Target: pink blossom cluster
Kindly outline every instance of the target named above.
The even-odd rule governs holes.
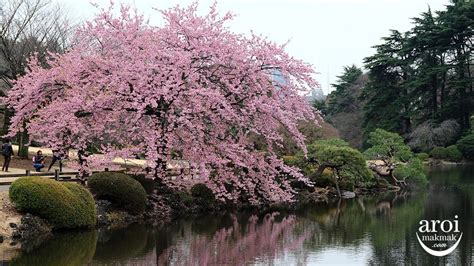
[[[304,137],[297,127],[299,120],[315,120],[315,111],[301,97],[307,89],[318,85],[311,76],[315,73],[310,65],[291,57],[284,51],[285,47],[253,34],[249,36],[233,33],[225,25],[233,17],[230,13],[220,17],[214,5],[206,15],[197,15],[197,3],[185,8],[177,7],[160,12],[166,21],[163,26],[152,26],[140,15],[126,6],[121,6],[119,14],[115,16],[113,4],[107,9],[102,9],[95,19],[87,22],[76,31],[73,48],[63,54],[51,54],[45,66],[32,59],[29,64],[29,72],[15,83],[6,100],[15,112],[9,132],[11,136],[26,129],[33,138],[55,149],[70,149],[85,150],[92,145],[98,147],[105,158],[142,156],[146,158],[150,177],[166,182],[166,161],[173,158],[185,160],[196,166],[200,177],[216,194],[219,199],[233,201],[244,200],[257,204],[263,201],[276,202],[293,200],[294,192],[290,185],[290,178],[304,179],[297,170],[287,166],[275,154],[272,147],[285,144],[278,129],[285,128],[300,147],[305,150]],[[266,150],[256,150],[248,134],[259,135],[266,143]],[[273,79],[276,72],[284,82]]]

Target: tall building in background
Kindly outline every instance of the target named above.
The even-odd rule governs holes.
[[[306,100],[311,103],[316,100],[321,101],[325,100],[326,98],[326,94],[325,96],[322,89],[318,87],[319,88],[313,88],[310,93],[310,94],[305,97]]]
[[[320,101],[325,100],[326,96],[323,91],[320,87],[316,88],[312,88],[309,94],[305,95],[304,98],[310,103],[311,103],[315,100],[319,100]],[[271,74],[274,83],[276,88],[279,89],[280,86],[285,84],[286,82],[285,78],[282,76],[280,71],[278,70],[273,70]]]

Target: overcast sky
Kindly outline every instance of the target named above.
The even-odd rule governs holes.
[[[252,30],[269,38],[279,43],[283,43],[290,40],[287,50],[290,54],[312,64],[315,70],[320,73],[316,77],[326,95],[331,89],[329,86],[341,72],[343,66],[353,64],[361,67],[363,58],[375,53],[371,46],[380,43],[380,38],[388,34],[389,29],[406,30],[410,29],[410,19],[427,10],[429,5],[433,11],[445,9],[450,0],[277,0],[220,0],[217,7],[222,13],[230,11],[238,16],[228,26],[236,32],[247,33]],[[135,6],[149,18],[151,23],[159,25],[162,21],[157,12],[151,8],[164,9],[178,4],[187,6],[195,0],[117,0],[115,2],[129,3]],[[88,19],[94,16],[96,10],[88,0],[55,0],[66,5],[73,16],[80,20]],[[205,12],[214,0],[199,0],[201,12]],[[108,6],[109,0],[92,0],[102,6]]]

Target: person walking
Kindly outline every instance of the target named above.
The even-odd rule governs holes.
[[[62,160],[64,156],[63,155],[59,150],[53,150],[53,155],[52,160],[48,168],[48,172],[49,172],[54,164],[58,161],[59,161],[60,172],[62,172]]]
[[[8,172],[9,165],[11,160],[11,157],[14,155],[12,146],[10,142],[10,139],[5,139],[5,141],[2,146],[2,153],[4,157],[4,162],[2,167],[2,171]]]

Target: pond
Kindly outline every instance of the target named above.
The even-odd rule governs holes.
[[[292,213],[276,212],[259,215],[243,214],[230,214],[178,220],[162,228],[155,228],[142,225],[133,225],[124,229],[68,233],[58,234],[34,249],[23,252],[9,262],[10,265],[125,265],[221,265],[225,264],[240,265],[304,265],[308,264],[381,265],[438,265],[442,264],[469,265],[473,262],[474,232],[473,200],[474,196],[474,166],[455,166],[451,167],[434,168],[429,171],[430,185],[427,191],[415,194],[403,193],[391,193],[374,197],[365,197],[302,208]],[[455,215],[459,216],[459,228],[463,233],[461,243],[453,253],[444,257],[432,257],[420,247],[415,234],[422,219],[452,219]]]

